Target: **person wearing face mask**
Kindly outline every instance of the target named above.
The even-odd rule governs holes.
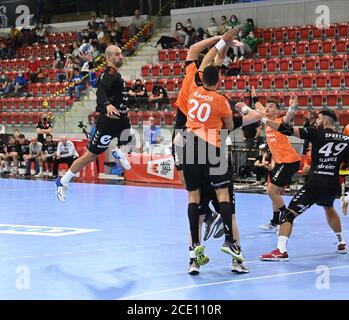
[[[207,39],[208,38],[218,35],[218,26],[214,17],[211,17],[209,22],[209,26],[207,28],[205,34]]]
[[[168,33],[161,36],[156,44],[157,45],[151,46],[155,48],[160,44],[163,50],[164,49],[171,49],[175,46],[182,45],[187,41],[189,42],[188,38],[189,38],[188,34],[185,32],[183,24],[181,22],[177,22],[175,32]]]
[[[234,58],[234,63],[238,61],[242,61],[245,60],[245,55],[250,55],[257,50],[258,40],[255,36],[253,31],[251,31],[248,35],[248,36],[242,39],[242,43],[243,45],[239,47],[234,47],[233,49],[235,57]],[[240,58],[237,57],[240,55]]]
[[[249,18],[248,20],[247,18],[245,25],[244,23],[243,29],[244,35],[248,35],[251,31],[254,32],[255,28],[254,24],[253,19]]]
[[[197,41],[195,41],[196,37],[196,31],[192,24],[192,23],[191,19],[187,19],[186,23],[186,27],[184,29],[188,36],[188,43],[185,43],[185,47],[189,47]]]
[[[236,15],[232,15],[230,18],[229,25],[230,26],[233,28],[240,25],[241,24]]]
[[[42,143],[43,143],[46,141],[45,136],[46,134],[51,133],[52,133],[52,123],[49,121],[48,116],[46,113],[44,113],[38,123],[36,127],[37,136],[37,140]]]
[[[222,16],[221,19],[221,23],[218,29],[218,34],[221,35],[222,35],[227,31],[231,29],[231,27],[228,23],[227,21],[227,17],[226,16]]]

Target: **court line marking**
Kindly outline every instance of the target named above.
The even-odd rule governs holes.
[[[296,272],[285,273],[254,277],[249,278],[229,280],[216,282],[205,283],[194,285],[178,287],[173,288],[154,291],[121,298],[115,300],[128,300],[143,297],[172,292],[179,291],[196,288],[203,287],[213,286],[217,285],[249,281],[268,279],[279,277],[297,275],[317,272],[317,269],[311,269],[313,270],[308,270]],[[331,267],[326,270],[333,270],[344,269],[349,268],[349,265],[345,265],[343,266],[335,267]]]

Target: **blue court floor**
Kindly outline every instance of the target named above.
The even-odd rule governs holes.
[[[265,195],[237,194],[237,215],[244,252],[251,271],[248,275],[235,274],[230,271],[231,263],[230,257],[218,251],[223,239],[216,240],[210,239],[206,244],[206,252],[210,258],[210,263],[202,268],[199,277],[187,276],[188,252],[188,228],[186,208],[186,191],[178,189],[72,183],[65,204],[56,201],[53,182],[0,179],[0,299],[230,299],[349,299],[349,255],[336,254],[336,238],[328,226],[322,208],[314,207],[297,219],[289,246],[290,262],[260,262],[257,256],[276,248],[276,234],[258,232],[257,225],[268,221],[271,210],[269,199]],[[349,218],[340,214],[345,235],[349,240]]]

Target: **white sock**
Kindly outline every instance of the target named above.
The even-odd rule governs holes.
[[[340,233],[335,233],[337,238],[338,244],[345,244],[344,238],[343,237],[342,232],[338,232]]]
[[[286,236],[279,236],[278,239],[278,243],[277,248],[281,251],[279,252],[283,253],[287,251],[287,245],[288,237]]]
[[[76,175],[69,169],[64,175],[61,179],[61,183],[63,186],[67,186],[71,180],[71,179]]]
[[[191,250],[189,251],[190,259],[195,259],[196,257],[194,250]]]

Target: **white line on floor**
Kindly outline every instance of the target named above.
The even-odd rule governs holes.
[[[253,277],[241,279],[237,279],[217,282],[205,283],[194,285],[178,287],[150,292],[145,292],[145,293],[132,296],[125,297],[118,300],[128,300],[133,299],[160,294],[191,289],[195,288],[226,284],[240,282],[250,281],[275,278],[286,276],[298,275],[302,274],[313,273],[317,271],[317,269],[313,269],[311,270],[307,270],[303,271],[286,273],[266,275],[266,276]],[[333,270],[344,269],[349,268],[349,265],[343,266],[328,268],[328,270]]]

